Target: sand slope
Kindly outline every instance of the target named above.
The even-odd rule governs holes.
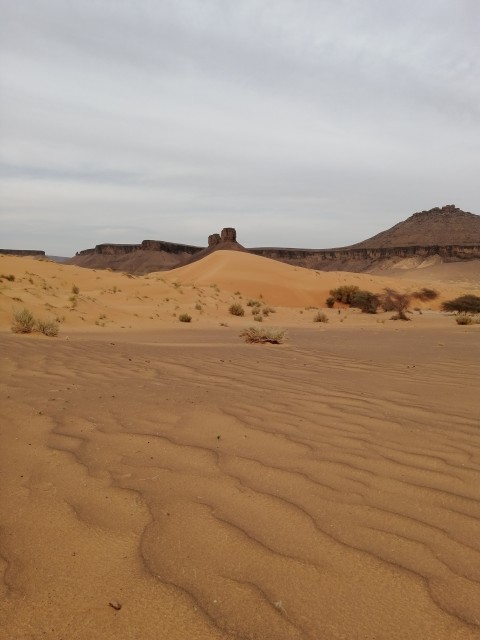
[[[247,303],[250,298],[261,300],[265,305],[274,307],[278,313],[263,320],[268,323],[291,325],[310,324],[314,313],[309,307],[324,308],[330,289],[347,284],[377,292],[389,287],[405,291],[413,291],[425,286],[433,286],[440,294],[437,300],[424,303],[416,301],[412,307],[438,309],[441,301],[466,293],[480,294],[480,262],[445,264],[435,268],[408,271],[394,270],[385,275],[350,274],[345,272],[321,272],[292,266],[241,252],[217,251],[200,261],[175,270],[135,277],[107,271],[98,271],[27,258],[0,256],[0,329],[8,330],[14,310],[26,307],[39,317],[59,319],[63,331],[111,329],[149,329],[177,324],[180,314],[190,314],[194,326],[216,326],[220,323],[243,324],[250,313]],[[246,319],[239,320],[231,316],[228,310],[233,301],[242,304],[246,311]],[[329,314],[331,323],[337,323],[345,317],[339,317],[336,312]],[[374,323],[376,318],[362,318],[362,322]],[[13,281],[7,279],[12,274]]]
[[[435,284],[443,299],[467,292],[480,293],[474,266],[384,277],[341,273],[318,273],[239,253],[217,252],[199,262],[171,272],[136,278],[24,258],[0,258],[0,639],[143,640],[197,639],[324,640],[433,638],[437,640],[480,639],[480,446],[478,384],[480,377],[480,325],[458,326],[450,316],[427,310],[406,323],[390,322],[386,313],[371,317],[354,310],[326,310],[330,322],[312,324],[313,306],[322,306],[330,287],[352,283],[375,291],[391,285],[402,290]],[[285,345],[246,345],[238,337],[239,329],[253,323],[247,297],[260,297],[277,309],[262,322],[290,327]],[[17,305],[30,307],[36,315],[62,316],[59,338],[10,332],[11,312]],[[246,317],[231,317],[227,309],[233,300],[245,305]],[[178,314],[191,312],[192,324],[179,324]]]

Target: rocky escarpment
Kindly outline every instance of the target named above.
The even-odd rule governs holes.
[[[0,249],[0,254],[19,256],[45,256],[45,251],[37,250],[26,250],[4,249]]]
[[[264,247],[247,249],[238,243],[235,229],[230,227],[209,236],[207,248],[145,239],[141,244],[130,245],[102,244],[90,249],[79,252],[70,262],[86,267],[103,268],[139,273],[171,269],[200,259],[214,251],[221,249],[247,251],[254,254],[295,265],[320,270],[341,270],[358,272],[393,266],[407,259],[411,259],[418,264],[431,259],[446,262],[480,259],[480,216],[460,210],[454,204],[425,211],[417,212],[404,221],[360,243],[345,247],[326,249],[308,249]]]
[[[478,245],[418,246],[375,248],[352,248],[323,250],[279,249],[266,248],[250,249],[251,253],[297,266],[326,271],[342,271],[363,272],[385,266],[391,267],[408,258],[417,258],[419,263],[429,258],[438,258],[440,262],[480,259],[480,242]]]
[[[221,249],[236,250],[246,250],[236,241],[236,230],[232,228],[224,228],[220,234],[216,233],[208,236],[208,246],[204,248],[190,245],[154,240],[145,240],[138,244],[121,244],[105,243],[97,245],[93,248],[80,251],[68,262],[78,266],[101,269],[105,268],[137,274],[143,274],[155,271],[169,270],[202,258],[215,250]]]
[[[125,255],[130,254],[136,251],[155,251],[159,252],[164,251],[173,254],[193,254],[203,249],[199,247],[184,244],[155,240],[145,240],[138,244],[121,244],[105,243],[97,245],[92,249],[88,249],[77,252],[75,256],[94,255]]]
[[[367,240],[351,246],[322,250],[274,248],[263,248],[249,249],[253,253],[299,266],[321,270],[369,271],[377,268],[392,267],[406,259],[413,259],[419,264],[430,258],[443,262],[480,259],[480,216],[460,210],[454,204],[415,213],[407,219]]]

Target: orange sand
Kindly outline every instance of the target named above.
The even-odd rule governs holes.
[[[480,290],[471,274],[475,263],[428,274],[428,268],[384,276],[313,272],[238,253],[219,252],[198,263],[170,272],[136,278],[21,258],[0,258],[0,274],[15,274],[15,280],[0,282],[0,512],[0,638],[17,639],[263,639],[480,639],[480,437],[479,426],[480,325],[458,326],[449,315],[437,313],[438,302],[424,304],[409,323],[390,322],[388,313],[370,317],[353,310],[327,310],[329,324],[312,324],[313,306],[323,306],[330,287],[352,283],[379,292],[385,285],[403,289],[436,286],[443,299]],[[289,327],[285,345],[246,345],[238,338],[239,328],[252,325],[247,299],[260,296],[277,309],[263,323]],[[11,309],[24,306],[38,315],[65,317],[58,338],[10,333]],[[228,307],[235,300],[246,306],[245,318],[230,317]],[[193,315],[191,325],[177,322],[182,311]],[[70,299],[74,283],[80,289],[74,308]]]

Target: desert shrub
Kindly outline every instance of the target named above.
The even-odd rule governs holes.
[[[262,309],[262,311],[263,315],[267,316],[271,313],[276,313],[276,309],[272,307],[268,306],[267,306]]]
[[[359,291],[359,287],[355,285],[343,285],[343,286],[330,290],[330,296],[336,301],[340,302],[344,304],[350,304],[354,295]]]
[[[196,303],[195,305],[195,309],[198,311],[202,311],[203,308],[201,304],[200,303]]]
[[[257,313],[253,316],[253,320],[257,322],[263,322],[263,317],[262,315]]]
[[[254,327],[250,327],[242,331],[239,335],[244,338],[247,343],[263,343],[280,344],[284,342],[285,338],[285,330],[274,328],[270,328],[264,327],[260,328]]]
[[[179,315],[178,318],[180,322],[189,323],[191,322],[192,318],[189,314],[185,313],[183,313]]]
[[[469,325],[474,324],[474,319],[472,316],[465,313],[461,313],[457,315],[455,319],[457,324],[462,325]]]
[[[35,323],[35,329],[40,332],[47,336],[52,337],[56,337],[59,332],[59,327],[58,323],[54,320],[37,320]]]
[[[389,288],[385,288],[383,293],[380,297],[380,303],[385,311],[396,311],[396,314],[390,319],[397,320],[402,320],[406,321],[410,320],[406,314],[412,298],[412,294],[402,293]]]
[[[237,303],[233,303],[229,308],[229,312],[231,315],[238,316],[244,316],[244,310],[241,304]]]
[[[414,293],[413,292],[412,297],[424,302],[427,301],[434,300],[439,297],[439,292],[433,289],[427,288],[425,287]]]
[[[378,296],[369,291],[363,290],[359,290],[353,295],[351,303],[352,307],[361,309],[362,313],[376,314],[377,310],[380,305],[380,301]]]
[[[260,301],[253,299],[249,299],[246,304],[250,307],[257,307],[261,306],[261,305]]]
[[[0,279],[4,279],[11,282],[15,281],[15,276],[14,274],[10,274],[6,275],[7,274],[1,274],[0,277]]]
[[[24,308],[24,309],[14,311],[13,318],[12,326],[11,328],[14,333],[30,333],[34,330],[35,326],[35,320],[33,315],[28,309]]]
[[[469,295],[471,294],[458,297],[452,300],[446,301],[442,303],[442,310],[451,312],[456,311],[460,313],[480,313],[480,297],[475,295]]]
[[[72,288],[72,292],[74,295],[78,295],[80,292],[80,290],[78,286],[77,285],[73,285]]]
[[[326,300],[326,304],[328,308],[333,308],[335,303],[335,299],[333,296],[329,296]]]
[[[313,322],[324,323],[328,323],[328,318],[324,312],[318,311],[313,318]]]

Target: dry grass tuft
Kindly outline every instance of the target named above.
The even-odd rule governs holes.
[[[59,325],[57,321],[52,319],[48,320],[36,320],[32,312],[25,308],[14,311],[11,329],[14,333],[32,333],[33,331],[37,331],[49,337],[56,337],[59,332]]]
[[[231,315],[238,316],[244,316],[244,310],[241,304],[237,303],[233,303],[229,308],[229,312]]]
[[[28,309],[24,308],[23,309],[14,311],[12,327],[11,328],[14,333],[30,333],[34,330],[35,326],[35,319],[32,313]]]
[[[241,332],[239,335],[244,338],[246,343],[261,343],[282,344],[285,340],[286,331],[278,328],[266,328],[249,327]]]
[[[35,324],[35,329],[40,332],[49,337],[54,337],[58,336],[59,330],[59,326],[57,322],[53,320],[37,320]]]

